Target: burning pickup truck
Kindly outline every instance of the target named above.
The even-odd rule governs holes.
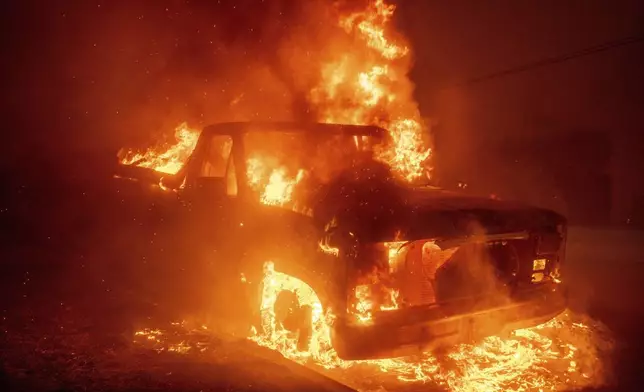
[[[566,309],[565,291],[559,275],[564,256],[567,226],[565,218],[551,211],[498,200],[470,197],[428,186],[414,186],[396,176],[379,158],[389,142],[387,130],[373,126],[251,122],[214,124],[203,129],[190,156],[176,173],[168,174],[154,170],[144,156],[124,158],[116,177],[141,182],[154,191],[144,193],[155,206],[162,206],[161,221],[177,223],[177,236],[189,230],[190,247],[209,250],[213,257],[213,311],[220,320],[234,320],[244,333],[252,329],[256,340],[271,341],[282,338],[295,342],[297,350],[318,352],[333,348],[341,359],[390,357],[444,346],[543,323]]]

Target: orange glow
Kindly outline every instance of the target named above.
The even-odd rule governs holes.
[[[319,120],[323,122],[377,125],[389,130],[393,143],[391,147],[380,151],[379,159],[391,166],[394,171],[407,180],[413,180],[426,174],[424,165],[432,153],[422,138],[426,131],[422,123],[420,114],[412,95],[413,87],[406,75],[410,68],[409,49],[402,39],[395,39],[390,29],[390,22],[396,7],[387,4],[382,0],[375,0],[363,11],[340,16],[339,24],[352,39],[349,47],[340,50],[336,57],[322,66],[319,83],[310,91],[309,99],[319,114]]]
[[[450,349],[441,359],[427,352],[417,356],[375,360],[346,361],[339,359],[330,345],[329,328],[319,328],[313,338],[310,352],[298,352],[294,340],[285,345],[283,340],[252,335],[251,339],[264,346],[277,350],[287,358],[312,366],[325,368],[329,375],[360,390],[366,374],[371,382],[378,380],[384,383],[431,383],[455,392],[490,391],[537,391],[574,389],[602,385],[606,380],[608,369],[602,368],[600,355],[609,352],[612,346],[611,338],[603,335],[603,326],[592,322],[575,322],[568,312],[550,321],[533,328],[515,330],[507,337],[491,336],[476,344],[461,344]],[[320,339],[321,344],[316,343],[314,339]],[[325,347],[327,351],[321,351],[320,347]],[[329,322],[328,318],[319,320]]]
[[[600,326],[589,320],[577,320],[566,313],[538,327],[513,331],[505,336],[491,336],[475,344],[463,344],[450,348],[439,357],[427,351],[412,357],[377,360],[345,361],[338,358],[330,339],[335,315],[323,307],[319,295],[304,281],[279,271],[279,260],[265,262],[260,304],[261,330],[251,330],[250,340],[281,353],[285,357],[324,372],[362,390],[379,388],[385,383],[418,383],[420,389],[427,382],[452,391],[503,391],[560,390],[599,386],[605,381],[606,372],[599,354],[612,343]],[[413,98],[413,85],[407,76],[411,67],[411,48],[391,26],[395,8],[381,0],[372,0],[365,9],[349,13],[337,12],[327,42],[320,43],[321,47],[296,48],[311,54],[312,61],[301,60],[307,56],[294,56],[293,78],[304,93],[308,112],[319,122],[381,126],[389,131],[392,145],[377,151],[377,159],[388,164],[399,177],[411,181],[427,176],[432,154],[429,133]],[[247,182],[262,203],[279,206],[295,205],[296,188],[308,174],[302,168],[286,166],[271,156],[252,156],[247,159]],[[398,288],[385,286],[378,274],[395,274],[402,256],[401,243],[387,243],[387,271],[371,271],[358,282],[350,294],[354,302],[349,310],[358,322],[372,323],[377,312],[390,311],[403,305]],[[199,133],[183,123],[175,131],[175,143],[163,144],[141,152],[126,151],[121,157],[122,164],[134,164],[164,173],[177,173],[195,148]],[[308,350],[300,351],[297,344],[298,333],[288,330],[276,319],[275,306],[279,294],[284,291],[294,293],[300,305],[310,306],[312,333]],[[184,335],[150,328],[136,332],[134,338],[139,344],[151,345],[155,350],[183,353],[204,347],[191,345],[184,336],[206,328],[185,328]],[[252,100],[250,88],[231,102],[230,111],[235,112],[238,104],[247,100],[255,104],[251,111],[266,111],[265,103]],[[337,256],[340,250],[322,242],[318,245],[322,252]],[[360,146],[360,138],[354,137],[356,147]],[[168,340],[178,336],[178,343]],[[247,281],[243,273],[238,279]]]
[[[336,16],[340,34],[329,34],[328,47],[319,49],[319,70],[302,70],[303,75],[317,74],[317,78],[308,84],[307,97],[308,103],[320,122],[382,126],[390,132],[392,144],[377,151],[377,158],[386,163],[402,178],[413,180],[428,174],[426,165],[432,155],[427,142],[428,135],[413,97],[413,86],[407,76],[410,66],[410,49],[404,41],[391,27],[391,21],[396,7],[381,0],[374,0],[362,11],[347,13],[338,12]],[[199,132],[187,127],[184,122],[175,131],[176,144],[165,144],[137,153],[129,150],[120,161],[125,164],[135,164],[165,173],[176,173],[195,147]],[[260,181],[249,176],[250,185],[260,196],[261,201],[267,204],[282,205],[289,203],[293,188],[302,176],[301,168],[271,167],[267,159],[255,157],[249,164],[249,174],[258,175],[258,166],[263,165],[270,168],[269,173],[260,175]],[[296,67],[294,72],[298,72],[303,67]],[[267,189],[259,189],[260,184]]]
[[[304,170],[299,170],[296,175],[292,177],[288,176],[286,167],[279,167],[272,169],[267,160],[254,157],[247,160],[247,176],[250,187],[260,195],[260,200],[263,204],[280,206],[284,206],[292,201],[292,194],[295,186],[301,181],[305,174]]]
[[[416,357],[361,361],[340,365],[342,372],[347,372],[346,368],[361,369],[366,372],[368,368],[380,370],[389,382],[391,377],[402,383],[431,383],[439,385],[448,390],[461,392],[472,391],[531,391],[564,390],[595,386],[599,386],[606,381],[607,369],[602,368],[598,355],[604,350],[610,350],[611,340],[602,336],[602,326],[575,322],[569,313],[565,313],[546,323],[533,328],[516,330],[505,338],[494,336],[486,338],[478,344],[461,344],[448,351],[443,360],[426,352]],[[590,351],[584,352],[581,346]]]
[[[264,204],[275,205],[283,205],[288,202],[290,202],[294,186],[301,180],[304,174],[304,170],[299,170],[297,175],[293,178],[288,178],[285,173],[285,169],[277,169],[272,172],[261,196],[261,200]]]
[[[383,0],[377,0],[373,2],[368,10],[351,14],[341,19],[340,24],[348,33],[357,28],[369,47],[376,50],[384,57],[391,60],[399,58],[408,54],[409,48],[405,46],[400,46],[390,42],[386,37],[385,27],[393,16],[395,10],[395,6],[385,4]]]
[[[402,248],[406,241],[396,241],[394,242],[385,242],[384,245],[387,250],[389,273],[392,273],[396,271],[401,263],[405,261],[403,259],[405,252]]]
[[[192,153],[196,145],[200,132],[194,129],[188,127],[186,123],[181,123],[175,130],[174,138],[176,142],[172,144],[164,144],[150,148],[143,152],[135,152],[132,150],[125,151],[121,150],[120,154],[124,155],[120,162],[125,165],[134,164],[141,167],[149,168],[162,173],[171,174],[176,174],[181,168]]]
[[[310,357],[321,363],[331,364],[339,359],[332,348],[330,337],[330,327],[332,315],[324,313],[318,296],[308,284],[292,276],[276,271],[274,262],[268,260],[264,265],[264,274],[262,285],[260,310],[262,331],[259,333],[252,329],[250,339],[263,346],[279,351],[285,356],[292,359]],[[308,306],[312,309],[310,322],[312,327],[312,333],[308,352],[302,352],[297,349],[297,332],[294,333],[285,329],[275,317],[275,305],[278,294],[283,291],[290,291],[296,295],[300,306]]]
[[[327,254],[337,257],[339,256],[339,248],[335,247],[332,247],[324,242],[325,241],[320,241],[318,244],[321,251]]]
[[[282,329],[278,324],[267,324],[275,327],[269,334],[253,331],[249,339],[260,345],[277,351],[285,357],[323,373],[358,390],[382,388],[404,389],[406,384],[416,384],[417,388],[436,389],[458,392],[517,391],[556,391],[598,388],[606,383],[611,371],[603,365],[603,359],[612,352],[613,341],[604,326],[587,318],[566,312],[546,323],[532,328],[515,330],[506,337],[491,336],[475,344],[462,344],[451,348],[438,357],[427,351],[415,356],[375,360],[346,361],[338,358],[331,345],[330,333],[333,317],[317,306],[319,299],[310,287],[301,281],[275,271],[274,266],[265,270],[269,283],[264,286],[262,306],[268,311],[280,289],[301,290],[297,295],[302,301],[316,306],[311,320],[316,323],[309,350],[305,352],[298,351],[295,336]],[[134,343],[161,352],[184,354],[194,352],[221,353],[220,342],[210,348],[209,328],[198,325],[190,326],[185,322],[168,324],[167,329],[143,329],[134,333]]]
[[[376,266],[367,274],[359,278],[358,283],[354,289],[352,299],[353,303],[349,308],[349,312],[353,314],[358,322],[362,324],[369,324],[373,322],[373,315],[374,311],[390,311],[398,309],[400,305],[400,290],[393,284],[389,278],[393,277],[400,265],[403,263],[406,249],[402,248],[406,241],[397,241],[393,242],[384,242],[383,246],[387,256],[387,264],[386,268]]]
[[[372,296],[371,285],[362,284],[355,287],[355,307],[354,312],[357,319],[360,323],[368,324],[372,322],[372,313],[374,309],[374,305]]]

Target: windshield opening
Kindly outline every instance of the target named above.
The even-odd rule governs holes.
[[[348,170],[376,161],[375,156],[379,148],[385,148],[384,142],[381,137],[332,133],[316,133],[303,131],[289,132],[270,131],[266,132],[249,131],[243,135],[246,156],[248,184],[252,191],[258,193],[261,201],[266,204],[277,205],[303,206],[315,190]]]

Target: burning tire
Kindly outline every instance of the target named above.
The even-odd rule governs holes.
[[[300,304],[296,294],[287,290],[283,290],[277,296],[274,308],[275,327],[297,335],[297,349],[300,351],[308,351],[312,332],[312,307],[308,305],[304,305]]]
[[[303,281],[290,275],[275,271],[273,263],[269,261],[264,263],[264,277],[259,285],[259,289],[261,297],[259,309],[259,340],[268,345],[279,347],[289,350],[304,351],[309,351],[311,341],[315,331],[315,326],[321,324],[322,307],[317,295],[310,286]]]

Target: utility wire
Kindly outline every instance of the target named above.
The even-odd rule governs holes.
[[[530,63],[506,69],[470,79],[447,88],[444,90],[459,87],[463,87],[497,78],[525,72],[533,69],[555,64],[560,63],[577,58],[583,57],[628,45],[639,43],[644,41],[644,36],[631,36],[597,45],[564,55],[550,57]]]

